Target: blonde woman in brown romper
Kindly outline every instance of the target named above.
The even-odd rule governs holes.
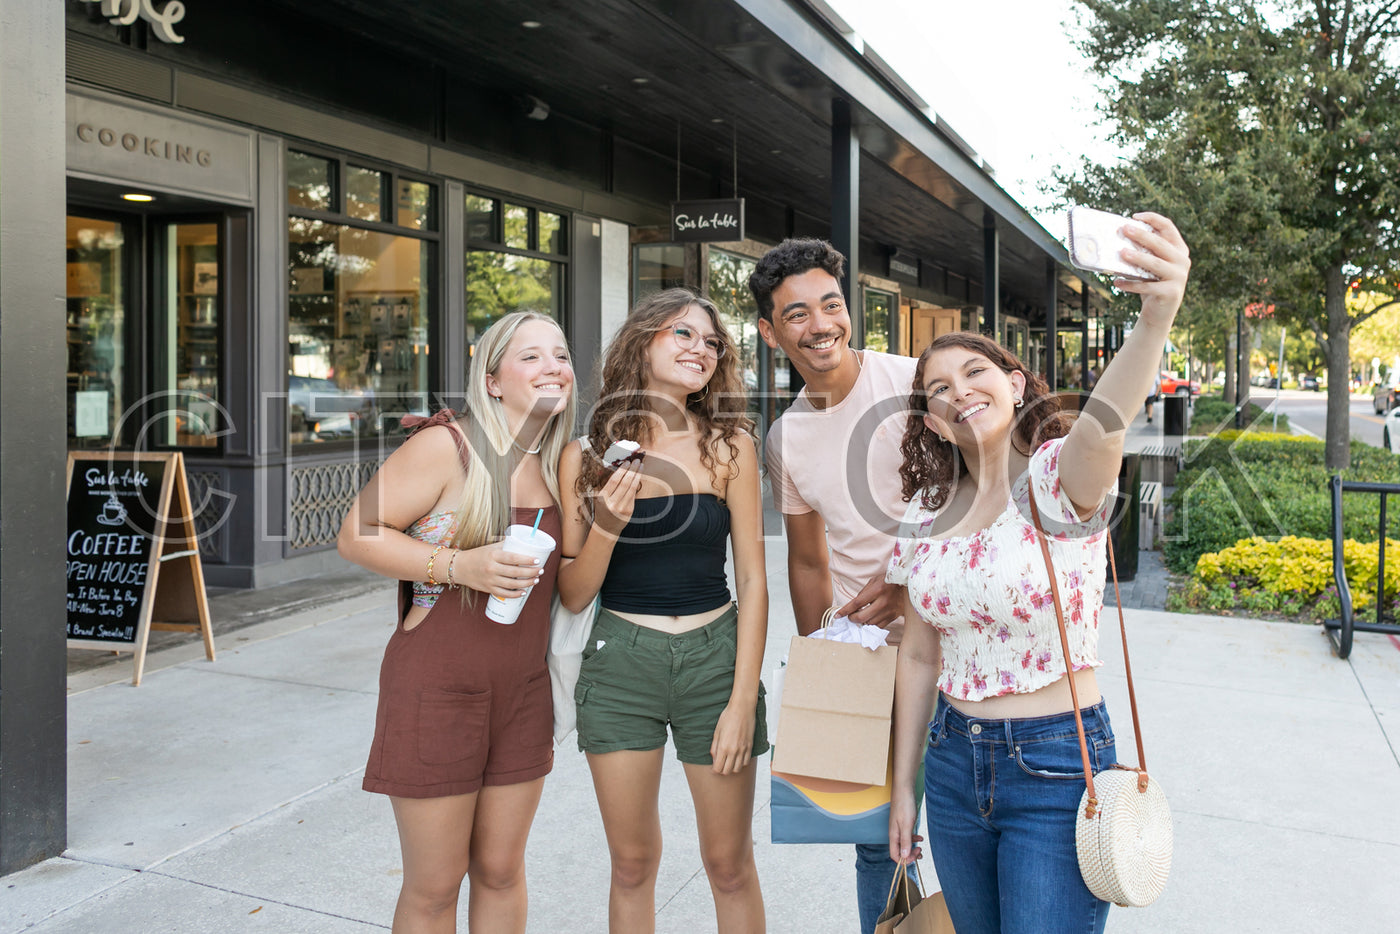
[[[524,932],[527,907],[524,856],[527,837],[553,757],[551,689],[545,662],[549,609],[559,558],[557,548],[541,566],[532,557],[503,553],[499,541],[511,523],[532,524],[542,509],[540,530],[560,540],[557,465],[574,423],[573,374],[564,335],[553,320],[535,313],[514,313],[489,328],[477,343],[464,416],[445,411],[422,423],[361,491],[342,524],[338,545],[342,557],[400,581],[399,620],[382,663],[376,728],[363,788],[391,797],[403,855],[403,882],[393,921],[394,934],[454,933],[461,882],[470,877],[468,915],[471,930]],[[516,598],[533,586],[515,624],[499,624],[485,616],[488,597]]]

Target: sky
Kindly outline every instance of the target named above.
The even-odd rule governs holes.
[[[1085,152],[1099,162],[1112,158],[1116,150],[1104,140],[1105,133],[1097,125],[1093,106],[1098,94],[1083,59],[1062,24],[1074,21],[1074,2],[1068,0],[826,0],[863,39],[993,168],[996,180],[1054,235],[1064,237],[1064,217],[1049,210],[1050,199],[1038,190],[1058,164],[1074,165]]]

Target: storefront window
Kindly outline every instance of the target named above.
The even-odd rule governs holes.
[[[432,308],[432,248],[428,241],[294,216],[289,220],[289,430],[293,443],[337,440],[397,431],[402,415],[427,413],[429,316]]]
[[[748,407],[751,417],[764,428],[785,411],[793,399],[789,384],[790,371],[788,361],[781,351],[770,351],[760,338],[757,327],[758,313],[748,282],[756,267],[756,260],[712,247],[709,251],[709,297],[719,310],[723,323],[733,342],[742,380],[748,396]]]
[[[685,285],[685,248],[677,244],[639,244],[634,249],[634,263],[633,301],[637,301],[654,292]]]
[[[165,445],[213,447],[223,426],[219,422],[220,378],[219,302],[220,272],[218,225],[214,223],[174,223],[167,225],[165,235],[169,301],[162,338],[157,344],[158,386],[173,393],[172,403],[156,426]]]
[[[404,180],[399,180],[395,221],[398,225],[418,230],[436,229],[434,213],[435,206],[433,197],[434,189],[429,183]]]
[[[497,202],[493,199],[468,193],[465,198],[465,217],[466,237],[467,241],[498,242],[499,238],[496,233]]]
[[[529,209],[521,206],[506,204],[504,208],[504,245],[513,249],[527,250],[531,248],[529,242]]]
[[[890,323],[894,297],[891,293],[866,287],[864,291],[865,304],[864,315],[864,348],[887,354],[890,350]]]
[[[346,213],[353,218],[378,222],[383,219],[383,176],[380,172],[351,165],[348,170],[346,182]]]
[[[563,253],[562,232],[562,219],[561,215],[540,211],[538,215],[538,229],[539,251],[549,253]]]
[[[127,304],[123,226],[116,222],[73,216],[67,217],[67,300],[66,304],[67,364],[67,435],[70,448],[101,448],[118,441],[115,435],[131,390],[127,366]]]
[[[287,194],[289,208],[330,211],[336,199],[334,187],[336,163],[329,159],[293,151],[287,151]]]
[[[485,195],[467,193],[464,200],[467,247],[465,258],[465,298],[467,325],[467,351],[470,359],[480,334],[506,314],[518,311],[536,311],[563,321],[565,309],[567,263],[564,216],[528,206],[506,203]]]
[[[288,221],[288,433],[293,444],[330,442],[401,432],[401,419],[408,414],[427,414],[431,378],[430,341],[437,308],[436,188],[431,183],[401,177],[393,169],[358,166],[339,158],[287,152],[290,217]],[[403,227],[405,234],[366,228],[365,223]]]
[[[1083,343],[1082,334],[1077,331],[1067,332],[1061,330],[1058,334],[1059,349],[1057,353],[1057,362],[1059,373],[1059,389],[1076,389],[1082,387],[1083,373]]]
[[[494,251],[474,250],[466,254],[465,267],[467,330],[470,353],[480,334],[501,317],[516,311],[537,311],[561,320],[564,296],[563,279],[564,267],[562,263]]]

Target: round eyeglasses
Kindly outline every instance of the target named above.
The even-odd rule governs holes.
[[[677,324],[670,328],[678,347],[684,350],[694,350],[703,342],[704,347],[708,350],[718,359],[723,357],[727,347],[726,342],[715,336],[703,338],[692,328],[683,324]]]

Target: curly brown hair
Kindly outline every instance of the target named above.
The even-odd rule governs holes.
[[[966,468],[956,446],[951,441],[941,438],[925,424],[923,417],[929,413],[925,376],[928,361],[935,352],[951,347],[958,347],[981,355],[1005,373],[1020,372],[1025,379],[1024,403],[1012,428],[1012,443],[1020,453],[1028,455],[1046,441],[1065,436],[1072,419],[1062,409],[1059,397],[1051,393],[1045,380],[1027,368],[1019,358],[989,338],[972,332],[952,332],[938,337],[922,353],[916,366],[910,398],[908,423],[901,444],[903,460],[900,470],[903,500],[908,501],[921,493],[923,506],[930,509],[942,508],[949,495],[955,479],[965,474]]]
[[[588,439],[595,456],[585,455],[575,488],[583,501],[605,484],[610,473],[600,457],[616,440],[631,440],[646,444],[652,425],[650,418],[666,400],[646,389],[645,351],[657,333],[665,330],[692,305],[700,307],[709,317],[716,335],[726,346],[705,389],[688,397],[684,406],[689,419],[697,428],[701,464],[709,471],[713,488],[720,490],[716,453],[720,442],[727,444],[731,464],[740,454],[734,438],[743,432],[752,435],[753,423],[747,413],[747,399],[734,346],[714,304],[687,289],[673,288],[651,294],[638,302],[606,351],[602,368],[602,384],[598,402],[593,406],[589,422]]]

